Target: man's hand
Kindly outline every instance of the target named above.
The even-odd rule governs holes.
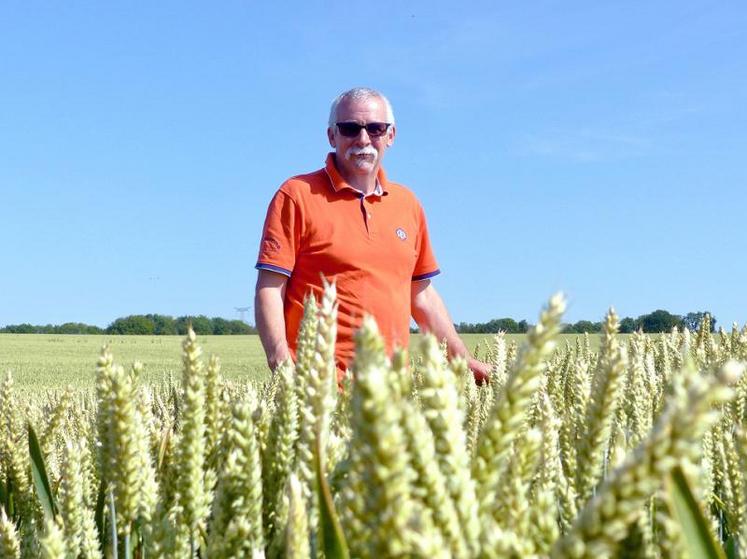
[[[476,385],[482,385],[490,382],[490,378],[491,366],[472,357],[468,357],[468,368],[472,371]]]
[[[271,351],[267,352],[267,362],[269,367],[271,371],[275,371],[280,364],[287,360],[291,360],[291,355],[286,342],[280,346]]]

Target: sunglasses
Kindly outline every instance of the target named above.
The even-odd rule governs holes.
[[[365,129],[369,137],[381,137],[386,133],[390,125],[389,123],[375,122],[368,123],[363,125],[356,122],[338,122],[336,125],[341,135],[349,138],[357,137],[362,129]]]

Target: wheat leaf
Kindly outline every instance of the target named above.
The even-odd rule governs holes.
[[[346,541],[336,513],[329,486],[324,474],[321,438],[317,428],[315,462],[319,504],[320,505],[321,545],[325,557],[331,559],[349,559],[349,553]]]
[[[667,485],[669,497],[669,505],[674,516],[678,521],[681,527],[683,543],[690,557],[706,559],[726,559],[726,555],[716,542],[711,532],[707,521],[698,503],[693,495],[686,478],[680,466],[676,466],[670,474]]]
[[[32,477],[34,486],[38,497],[44,511],[45,517],[55,519],[58,513],[46,470],[45,462],[36,433],[29,422],[28,427],[29,450],[31,461]]]

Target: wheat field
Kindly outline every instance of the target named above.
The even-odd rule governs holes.
[[[207,356],[193,332],[182,341],[180,373],[150,380],[139,361],[123,366],[116,343],[106,346],[98,353],[93,384],[57,390],[20,390],[9,373],[0,384],[0,557],[187,557],[440,557],[741,557],[745,549],[747,421],[747,328],[712,336],[707,322],[698,332],[678,331],[659,336],[617,336],[617,315],[610,309],[598,348],[587,338],[558,339],[565,303],[561,295],[551,298],[526,338],[495,336],[479,350],[492,367],[492,383],[476,387],[463,359],[447,362],[443,348],[430,336],[417,337],[412,357],[404,350],[387,357],[374,320],[366,319],[356,338],[356,356],[351,375],[338,384],[334,364],[336,310],[334,285],[328,287],[321,301],[307,300],[296,363],[285,363],[269,376],[224,376],[221,360]]]
[[[107,344],[122,365],[130,365],[136,361],[143,365],[142,379],[147,382],[158,382],[171,377],[177,379],[182,371],[181,352],[182,336],[72,335],[22,334],[0,334],[0,375],[11,370],[17,388],[25,390],[49,390],[62,389],[69,385],[78,388],[93,387],[95,379],[95,363],[102,347]],[[206,354],[221,356],[223,377],[228,379],[262,382],[271,376],[258,336],[200,336],[200,344]],[[461,336],[469,348],[484,352],[492,342],[491,335],[465,334]],[[417,354],[420,336],[412,335],[409,351]],[[601,337],[597,335],[590,335],[590,345],[597,349]],[[507,340],[519,343],[524,339],[524,335],[508,335]],[[575,336],[560,335],[559,339],[575,340]]]

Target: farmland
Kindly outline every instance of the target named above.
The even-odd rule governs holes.
[[[177,336],[54,335],[37,334],[0,334],[0,374],[11,370],[17,387],[32,390],[63,388],[68,385],[79,387],[93,387],[96,361],[102,346],[108,343],[118,363],[129,364],[139,360],[144,366],[143,377],[146,381],[159,381],[170,374],[176,378],[181,373],[181,344],[184,338]],[[200,336],[199,341],[205,353],[217,355],[221,358],[224,376],[228,379],[262,381],[269,377],[269,373],[258,336]],[[470,349],[479,345],[483,348],[490,335],[468,334],[462,336]],[[413,335],[410,349],[417,352],[419,335]],[[593,334],[590,345],[595,349],[599,343],[599,336]],[[507,336],[507,340],[520,342],[524,335]],[[576,337],[568,335],[558,337],[572,341]]]
[[[746,548],[747,380],[747,328],[711,335],[707,318],[697,332],[676,331],[658,336],[619,336],[619,317],[609,311],[601,338],[564,340],[558,335],[566,302],[559,295],[551,298],[527,336],[466,339],[492,367],[491,383],[477,387],[464,359],[449,362],[433,336],[414,336],[412,362],[403,351],[388,357],[374,320],[366,319],[357,334],[353,378],[337,379],[334,363],[334,341],[337,322],[334,285],[327,288],[321,300],[307,299],[296,363],[286,362],[269,375],[256,338],[187,338],[3,337],[4,367],[21,370],[0,383],[0,550],[9,558],[56,557],[271,557],[487,557],[723,557],[724,548],[735,558]],[[78,388],[49,391],[69,380]],[[223,354],[224,367],[208,354]]]
[[[62,388],[68,386],[93,388],[96,361],[103,345],[108,344],[119,363],[130,365],[137,360],[144,365],[143,374],[145,380],[158,381],[171,374],[178,378],[181,370],[181,345],[183,338],[179,336],[141,336],[4,334],[0,338],[0,372],[12,371],[17,386],[31,389],[48,388]],[[229,378],[255,380],[263,379],[269,374],[258,336],[206,336],[199,339],[205,353],[219,355],[222,361],[225,375]]]

